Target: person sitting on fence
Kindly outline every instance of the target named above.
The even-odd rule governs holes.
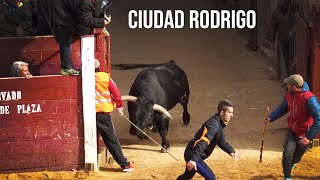
[[[16,61],[12,64],[11,71],[11,76],[16,77],[26,77],[24,78],[28,79],[32,78],[32,76],[29,71],[28,64],[28,63],[21,61]]]
[[[32,29],[32,16],[30,4],[28,2],[24,2],[20,0],[3,0],[0,6],[0,37],[7,37],[24,36],[31,35]]]

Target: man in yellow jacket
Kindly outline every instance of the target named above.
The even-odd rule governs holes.
[[[102,137],[104,142],[109,151],[115,160],[121,167],[124,172],[128,172],[134,170],[134,168],[123,154],[120,144],[117,137],[116,138],[114,127],[111,118],[110,113],[116,108],[119,114],[123,116],[123,102],[119,91],[116,85],[113,81],[108,73],[104,72],[99,72],[100,65],[99,61],[95,59],[95,74],[96,106],[96,121],[98,134],[99,132]]]

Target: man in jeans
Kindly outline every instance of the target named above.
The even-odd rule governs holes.
[[[109,151],[115,160],[120,166],[124,172],[128,172],[134,170],[134,168],[123,154],[120,144],[117,137],[116,137],[114,128],[113,123],[111,119],[110,113],[116,108],[119,114],[123,116],[123,103],[122,98],[118,89],[116,85],[110,77],[109,73],[103,72],[99,72],[100,64],[98,60],[95,60],[95,79],[96,87],[95,85],[96,93],[96,119],[97,129],[98,133],[102,136],[104,142]]]
[[[52,33],[55,39],[60,47],[61,68],[60,73],[62,75],[79,75],[79,71],[75,70],[72,65],[71,53],[72,49],[72,35],[83,35],[91,33],[93,28],[102,28],[106,26],[110,21],[106,18],[100,16],[102,14],[96,15],[95,11],[102,12],[101,7],[101,0],[99,0],[95,3],[91,0],[38,0],[38,16],[37,29],[38,35],[47,35]]]
[[[286,135],[283,147],[283,157],[282,162],[284,177],[285,180],[291,180],[291,172],[295,165],[300,162],[302,157],[310,145],[320,128],[320,106],[317,98],[314,94],[310,92],[308,84],[303,80],[302,76],[298,74],[294,74],[285,79],[284,81],[287,85],[287,90],[285,98],[279,106],[271,113],[265,118],[265,122],[272,122],[278,119],[284,115],[289,111],[289,116],[287,119],[288,127],[288,131]]]
[[[217,113],[208,119],[195,134],[193,139],[189,142],[185,150],[184,155],[185,160],[186,164],[185,172],[176,179],[181,180],[192,179],[195,174],[198,173],[206,179],[215,180],[216,176],[205,162],[204,160],[208,158],[211,154],[217,145],[224,151],[230,155],[234,159],[238,162],[238,156],[232,146],[226,141],[223,129],[227,126],[229,122],[233,117],[233,111],[234,106],[229,100],[223,100],[218,103]]]

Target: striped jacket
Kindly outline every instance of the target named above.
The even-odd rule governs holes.
[[[225,125],[218,114],[213,115],[215,116],[209,118],[201,127],[197,132],[194,137],[188,144],[185,151],[185,158],[187,162],[190,160],[196,161],[201,159],[205,159],[209,157],[213,151],[216,145],[217,145],[224,151],[229,154],[235,152],[231,145],[229,145],[225,138],[224,134],[223,129]]]

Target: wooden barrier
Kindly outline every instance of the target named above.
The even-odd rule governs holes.
[[[0,76],[5,77],[9,74],[12,61],[21,60],[28,62],[32,74],[36,76],[29,80],[23,78],[0,78],[0,173],[16,172],[50,170],[67,170],[84,168],[85,164],[84,139],[84,130],[82,84],[82,80],[81,76],[63,76],[57,75],[60,68],[60,59],[59,48],[52,36],[43,36],[39,37],[26,37],[0,38],[0,52],[2,56],[0,63]],[[94,57],[100,61],[101,70],[110,72],[110,39],[109,34],[104,34],[102,29],[94,29]],[[72,52],[73,64],[75,68],[81,69],[81,44],[80,37],[73,37]],[[99,142],[99,152],[105,153],[104,143]],[[99,160],[102,162],[106,160]]]
[[[0,172],[50,170],[67,170],[83,168],[84,164],[84,151],[82,107],[81,78],[80,76],[73,77],[69,76],[46,76],[42,77],[35,77],[29,80],[22,78],[8,78],[0,79],[0,148]]]

